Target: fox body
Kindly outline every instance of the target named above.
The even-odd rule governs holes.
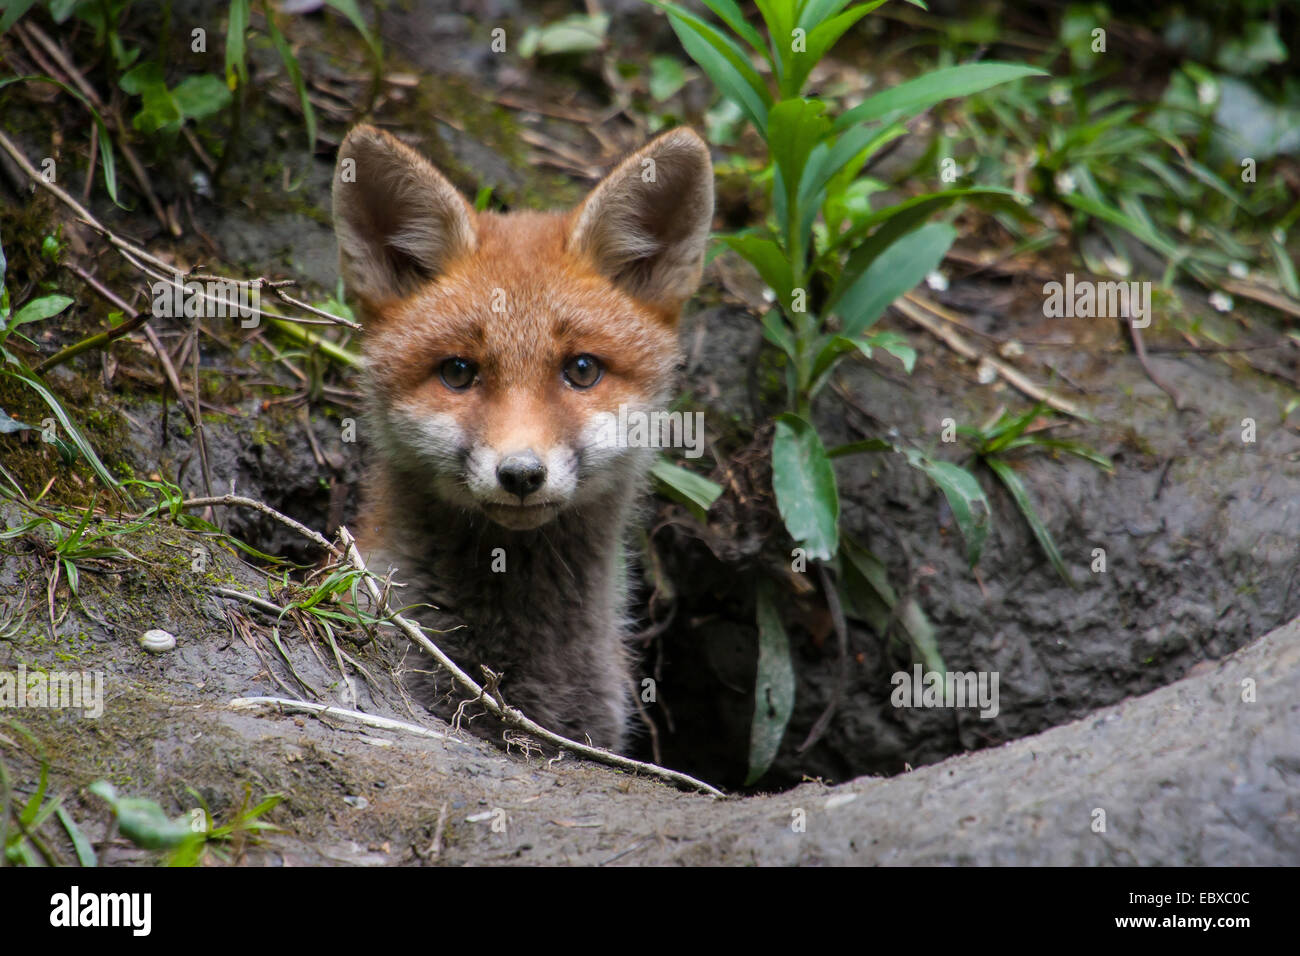
[[[386,133],[361,125],[341,145],[334,183],[334,216],[344,282],[361,307],[369,434],[375,446],[359,522],[359,540],[373,568],[395,567],[395,605],[432,605],[411,611],[455,661],[477,678],[481,664],[502,675],[503,698],[549,729],[613,749],[623,747],[631,701],[631,661],[625,638],[624,540],[653,452],[621,442],[608,426],[621,409],[647,413],[664,405],[672,392],[680,309],[698,286],[713,211],[712,172],[706,145],[689,128],[668,131],[622,162],[573,211],[477,213],[426,159]],[[449,715],[459,696],[446,677],[432,673],[429,661],[417,686],[426,704]]]

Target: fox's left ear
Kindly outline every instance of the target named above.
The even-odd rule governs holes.
[[[636,298],[674,313],[695,292],[700,280],[714,209],[712,165],[706,143],[692,130],[683,126],[661,135],[628,158],[605,177],[575,212],[568,247],[588,255],[598,269]]]

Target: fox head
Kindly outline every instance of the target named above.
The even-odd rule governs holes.
[[[508,529],[535,529],[565,511],[623,487],[645,469],[645,451],[623,443],[609,426],[621,408],[644,413],[668,400],[677,353],[676,328],[682,306],[698,286],[713,212],[712,170],[707,146],[686,127],[664,133],[618,165],[576,208],[566,212],[478,213],[426,159],[391,136],[366,125],[352,129],[340,149],[333,187],[334,218],[344,282],[361,307],[371,418],[382,453],[405,482],[419,482],[445,503],[477,512]]]

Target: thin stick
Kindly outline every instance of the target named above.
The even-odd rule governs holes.
[[[271,709],[289,713],[299,712],[344,719],[373,728],[401,732],[425,738],[443,740],[465,748],[470,745],[446,734],[414,724],[325,704],[272,697],[233,698],[227,706],[236,710]]]
[[[428,859],[436,860],[441,853],[443,834],[450,807],[450,801],[444,801],[441,806],[438,819],[435,828],[434,837],[427,854]]]
[[[1281,292],[1261,285],[1243,281],[1229,279],[1223,281],[1222,285],[1225,290],[1234,294],[1240,295],[1295,317],[1300,317],[1300,304]]]
[[[208,507],[217,505],[246,507],[254,509],[284,524],[328,551],[341,560],[346,560],[344,553],[318,533],[256,499],[228,494],[227,495],[189,499],[182,502],[180,507],[187,510],[194,508]]]
[[[192,351],[193,355],[192,372],[192,383],[195,417],[195,436],[200,458],[204,493],[210,496],[212,492],[211,473],[207,451],[205,430],[202,421],[202,411],[199,404],[201,395],[200,378],[200,364],[201,360],[199,336],[200,321],[196,316],[192,336]],[[183,397],[179,398],[183,402]]]
[[[1036,401],[1040,401],[1057,410],[1091,423],[1094,419],[1073,403],[1049,392],[1035,384],[1025,375],[999,358],[984,352],[972,345],[956,331],[936,321],[926,311],[942,317],[942,313],[929,301],[911,292],[894,302],[893,306],[907,318],[937,337],[958,354],[970,360],[986,363],[997,371],[1000,376],[1014,387]]]
[[[269,613],[274,614],[278,617],[283,616],[286,610],[271,602],[254,595],[223,587],[214,586],[209,589],[214,593],[227,597],[240,600]]]
[[[189,407],[185,401],[185,394],[178,374],[165,346],[151,327],[146,324],[141,328],[159,360],[168,381],[178,398],[178,402],[186,416],[194,427],[199,428],[199,423],[197,412]]]

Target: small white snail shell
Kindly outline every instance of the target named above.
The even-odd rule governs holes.
[[[160,654],[175,649],[177,642],[176,637],[167,631],[159,629],[152,629],[147,631],[140,637],[139,642],[142,648],[149,653]]]

